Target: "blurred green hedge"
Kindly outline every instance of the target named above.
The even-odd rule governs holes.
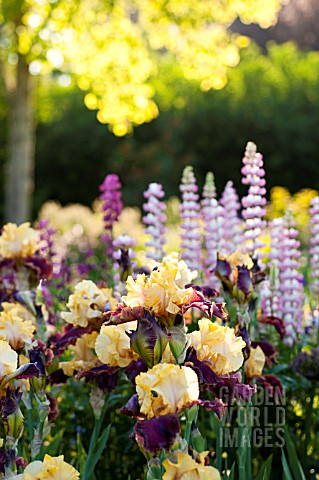
[[[182,78],[178,67],[164,54],[162,66],[165,82],[154,79],[161,114],[152,122],[136,128],[132,135],[124,138],[116,138],[102,125],[97,122],[94,111],[87,110],[83,103],[83,94],[74,87],[62,88],[52,84],[42,86],[39,90],[38,103],[39,121],[37,131],[36,166],[36,178],[34,216],[44,201],[57,198],[62,204],[70,202],[89,204],[98,196],[98,187],[107,173],[113,172],[120,175],[124,189],[124,200],[127,205],[142,205],[142,192],[151,181],[161,182],[168,196],[178,195],[178,186],[183,166],[192,163],[200,185],[208,169],[214,172],[219,194],[229,178],[233,180],[240,193],[244,191],[240,184],[241,158],[248,140],[254,141],[264,156],[268,187],[283,185],[293,192],[305,187],[319,188],[318,162],[319,152],[319,52],[300,52],[292,43],[282,45],[268,44],[268,55],[262,54],[254,44],[243,50],[241,63],[229,72],[227,87],[219,91],[201,92],[197,85]],[[2,163],[5,149],[1,148]]]

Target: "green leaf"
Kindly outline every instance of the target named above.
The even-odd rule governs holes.
[[[284,434],[285,444],[288,455],[288,462],[290,466],[293,473],[293,476],[295,480],[306,480],[306,478],[301,465],[298,459],[297,453],[295,447],[295,446],[289,433],[287,426],[285,427]]]
[[[284,480],[293,480],[293,478],[290,471],[287,461],[286,456],[285,458],[284,450],[281,451],[282,457],[282,463],[284,475]]]
[[[269,480],[271,471],[271,467],[273,458],[273,454],[271,454],[265,461],[261,467],[261,468],[256,478],[256,480]]]
[[[92,454],[87,457],[83,474],[82,480],[90,480],[94,472],[95,467],[99,460],[105,447],[107,441],[109,436],[111,425],[108,425],[107,427],[101,436],[98,440],[96,445]]]
[[[76,467],[80,472],[82,478],[82,474],[84,471],[87,458],[87,454],[82,443],[81,437],[80,434],[77,434],[77,463]]]
[[[234,477],[235,471],[235,462],[234,462],[228,476],[227,477],[227,473],[225,473],[224,480],[233,480],[236,478]]]

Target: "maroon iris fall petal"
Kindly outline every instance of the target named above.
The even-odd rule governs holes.
[[[283,321],[281,318],[274,316],[263,316],[259,318],[258,317],[258,321],[263,324],[266,324],[274,326],[274,327],[277,331],[281,339],[283,339],[285,334],[285,326]]]
[[[57,384],[61,384],[66,383],[69,377],[68,376],[64,374],[63,370],[60,368],[47,376],[47,379],[48,383],[52,385]]]
[[[38,279],[50,279],[52,275],[53,269],[53,268],[52,264],[48,262],[46,258],[38,255],[34,255],[36,256],[22,258],[21,261],[24,265],[36,271]]]
[[[217,257],[217,261],[216,266],[214,270],[217,277],[221,279],[229,280],[232,270],[230,263],[225,259],[220,258],[218,253]]]
[[[105,364],[103,364],[88,370],[79,372],[77,375],[77,378],[85,378],[85,382],[90,382],[95,381],[97,385],[102,391],[107,392],[113,391],[118,382],[118,377],[117,373],[118,371],[118,367],[111,367]]]
[[[60,332],[50,337],[48,342],[50,347],[53,351],[55,355],[59,355],[63,353],[69,345],[73,345],[76,343],[77,339],[81,337],[82,335],[92,333],[96,328],[94,325],[90,324],[86,327],[75,327],[71,324],[67,324],[63,329],[61,333]]]
[[[283,397],[284,392],[282,384],[280,380],[275,376],[271,374],[267,374],[269,375],[260,376],[256,376],[254,377],[257,382],[263,387],[269,396],[270,397],[274,399],[277,404],[281,403],[281,400]]]
[[[116,311],[109,311],[103,313],[105,324],[110,325],[115,325],[130,322],[136,320],[141,317],[143,317],[145,312],[144,308],[140,306],[134,307],[129,307],[122,304],[118,304]]]
[[[256,349],[258,345],[262,350],[266,357],[266,362],[269,367],[271,367],[273,363],[277,363],[276,360],[277,354],[278,356],[278,351],[269,343],[263,340],[261,341],[252,341],[251,343],[251,347]]]
[[[131,382],[134,387],[135,385],[135,378],[142,372],[146,372],[148,369],[146,365],[140,357],[138,360],[133,360],[124,370],[124,372],[127,377]]]
[[[228,314],[225,308],[225,303],[220,303],[214,304],[216,303],[210,301],[205,298],[202,292],[193,289],[193,293],[190,297],[188,304],[183,306],[183,313],[184,313],[191,308],[196,308],[203,312],[208,318],[212,319],[213,315],[224,320],[228,320]]]
[[[13,388],[9,386],[6,390],[6,394],[4,398],[1,399],[1,415],[3,419],[5,419],[10,415],[11,415],[19,408],[22,395],[22,390],[21,392],[19,388]]]
[[[202,406],[207,410],[214,411],[215,414],[220,418],[222,417],[226,410],[227,406],[222,400],[218,399],[213,399],[215,400],[198,400],[196,403],[201,406]]]
[[[238,289],[242,291],[245,295],[249,295],[253,292],[253,288],[252,277],[250,272],[247,267],[243,266],[238,266],[237,269],[238,270],[237,285]]]
[[[19,373],[17,376],[14,377],[17,379],[26,379],[34,377],[39,377],[40,373],[38,368],[37,368],[36,364],[32,363],[28,363],[23,365],[18,369]]]
[[[208,285],[200,285],[194,284],[190,283],[192,284],[187,284],[186,283],[185,288],[189,288],[191,287],[197,291],[199,291],[207,298],[219,297],[219,292],[217,289],[213,288]]]
[[[153,453],[155,453],[163,449],[168,452],[175,441],[177,436],[180,432],[180,427],[179,420],[177,415],[166,415],[164,416],[156,417],[149,420],[138,421],[134,427],[132,436],[143,449]]]
[[[128,401],[125,406],[121,407],[120,411],[121,413],[140,420],[144,420],[146,418],[144,414],[141,414],[140,410],[140,406],[138,400],[138,395],[134,394]]]

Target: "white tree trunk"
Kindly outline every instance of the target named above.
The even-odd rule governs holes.
[[[28,70],[28,66],[21,55],[19,58],[17,69],[17,78],[15,90],[10,92],[10,113],[8,133],[8,158],[6,167],[5,190],[5,220],[19,224],[23,222],[31,219],[31,203],[34,186],[34,165],[35,143],[35,130],[34,115],[32,97],[32,79]]]

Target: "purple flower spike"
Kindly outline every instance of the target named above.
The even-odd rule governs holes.
[[[161,184],[157,183],[151,183],[148,188],[144,193],[144,197],[148,200],[143,206],[144,214],[143,221],[146,226],[145,233],[151,238],[144,245],[152,250],[146,250],[146,257],[157,261],[161,261],[163,257],[163,247],[165,243],[165,237],[166,229],[164,225],[166,220],[165,212],[166,208],[165,202],[161,201],[165,194]]]
[[[216,198],[216,190],[214,178],[214,174],[212,172],[208,172],[206,175],[205,181],[203,189],[203,194],[202,192],[203,199],[201,203],[202,207],[209,206],[210,202],[211,199]]]
[[[206,251],[205,266],[205,279],[208,284],[219,289],[220,283],[215,275],[214,271],[216,267],[217,255],[217,251],[224,251],[224,227],[225,221],[223,207],[219,205],[215,198],[204,198],[202,201],[202,214],[204,229],[204,239]]]
[[[302,307],[304,298],[303,291],[303,275],[299,272],[300,264],[299,260],[300,254],[300,243],[297,239],[298,231],[295,227],[294,221],[292,217],[287,217],[285,223],[283,231],[283,238],[281,244],[281,254],[280,271],[279,275],[280,279],[280,289],[282,293],[282,312],[286,330],[286,335],[284,340],[288,345],[292,345],[297,339],[297,334],[302,332],[302,321],[303,311]]]
[[[269,278],[262,283],[260,294],[261,294],[261,307],[263,316],[269,316],[282,317],[282,301],[280,288],[279,271],[282,257],[281,246],[281,242],[283,238],[283,230],[284,226],[282,218],[274,218],[269,224],[269,232],[271,240],[267,266],[269,270]]]
[[[199,270],[201,267],[201,242],[200,219],[200,210],[198,190],[195,177],[191,166],[187,166],[183,171],[180,188],[182,200],[180,214],[181,223],[180,227],[182,231],[181,236],[182,241],[181,244],[182,252],[181,257],[187,264],[190,269],[195,270]]]
[[[102,209],[104,213],[104,225],[105,233],[101,236],[101,240],[106,244],[107,248],[107,255],[111,256],[113,251],[112,238],[112,231],[114,223],[118,220],[122,210],[121,191],[121,184],[119,178],[116,174],[110,174],[105,177],[103,182],[99,188],[101,192],[100,199],[102,202]]]
[[[263,254],[258,250],[265,245],[259,240],[266,223],[263,218],[266,213],[265,207],[266,201],[265,195],[266,193],[264,176],[266,171],[263,168],[263,162],[262,155],[256,151],[256,146],[253,142],[248,142],[243,160],[244,165],[241,171],[243,175],[242,183],[249,186],[248,195],[242,198],[242,207],[243,205],[242,215],[245,221],[245,230],[244,234],[245,242],[245,253],[248,253],[255,258],[262,258]]]
[[[220,252],[230,254],[241,249],[243,238],[243,223],[238,216],[238,212],[240,208],[240,205],[237,193],[234,187],[232,181],[228,181],[221,196],[220,203],[223,208],[223,215],[224,213],[223,224],[225,227],[223,233],[223,244],[221,245]]]
[[[265,317],[278,317],[282,319],[284,323],[285,331],[284,342],[290,346],[297,340],[297,336],[302,330],[301,326],[302,322],[303,311],[302,307],[303,301],[303,277],[299,272],[300,242],[297,240],[298,232],[294,225],[294,219],[290,216],[274,219],[269,225],[269,231],[271,238],[269,258],[269,268],[270,272],[269,279],[262,294],[262,312]]]
[[[311,200],[310,215],[310,260],[311,290],[314,296],[317,297],[317,302],[318,304],[319,288],[319,195]]]

